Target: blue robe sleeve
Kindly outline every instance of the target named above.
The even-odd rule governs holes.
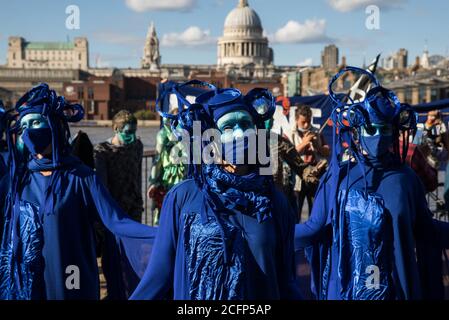
[[[170,294],[173,288],[175,262],[178,233],[178,221],[180,210],[176,200],[175,187],[166,196],[164,200],[161,212],[161,218],[150,261],[143,277],[130,299],[135,300],[158,300],[170,298]]]
[[[153,237],[153,232],[150,227],[134,221],[120,208],[118,204],[109,193],[103,184],[95,174],[90,177],[89,187],[94,204],[105,227],[117,236],[121,237],[139,239],[147,239]]]
[[[310,218],[305,222],[300,224],[296,224],[295,229],[295,249],[304,248],[313,245],[320,237],[325,228],[327,219],[328,221],[329,207],[327,193],[327,183],[323,182],[320,186],[315,198]]]
[[[0,241],[1,241],[3,234],[3,230],[5,218],[4,216],[5,212],[5,205],[9,184],[9,178],[8,174],[7,174],[2,177],[0,177]]]
[[[116,237],[119,247],[124,253],[122,256],[126,255],[127,261],[131,266],[136,275],[140,278],[146,269],[153,242],[155,237],[156,229],[152,227],[138,223],[130,218],[119,206],[117,202],[113,199],[96,174],[94,174],[88,177],[87,182],[91,197],[88,201],[92,201],[95,208],[98,213],[99,217],[107,229]]]

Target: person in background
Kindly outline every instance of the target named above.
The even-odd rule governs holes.
[[[112,124],[114,135],[106,141],[95,146],[94,153],[95,168],[97,174],[119,205],[131,218],[140,223],[142,219],[143,204],[142,189],[142,172],[143,144],[136,135],[137,127],[137,120],[132,113],[126,110],[121,110],[113,117]],[[125,299],[127,290],[126,286],[117,275],[113,273],[113,270],[121,270],[118,249],[114,236],[104,228],[100,228],[98,234],[99,238],[103,240],[101,245],[102,267],[106,279],[108,295],[108,299]]]
[[[449,212],[449,163],[447,163],[449,151],[449,133],[443,120],[441,112],[437,110],[428,111],[426,122],[419,128],[423,135],[418,140],[420,143],[420,150],[424,155],[429,165],[438,171],[445,167],[444,196],[444,206],[446,213]],[[438,187],[438,180],[437,185]]]
[[[180,158],[185,152],[183,144],[171,138],[172,130],[167,119],[163,119],[163,126],[158,133],[156,139],[156,154],[150,175],[148,194],[148,198],[152,199],[154,204],[153,213],[153,225],[159,225],[160,213],[163,200],[167,192],[175,185],[185,179],[186,173],[186,165],[182,163],[176,163],[175,158]],[[178,114],[176,109],[171,112],[173,114]]]
[[[296,213],[296,200],[293,188],[294,186],[291,178],[292,174],[300,176],[306,179],[310,179],[311,171],[304,170],[309,166],[302,159],[300,154],[297,151],[294,144],[286,137],[271,130],[273,125],[273,117],[272,117],[264,122],[267,133],[267,138],[269,135],[269,143],[271,162],[273,165],[273,179],[276,186],[289,200]],[[267,112],[269,107],[264,98],[255,101],[256,109],[259,114],[263,114]]]
[[[439,110],[432,110],[428,112],[426,121],[422,124],[418,124],[418,129],[413,143],[417,144],[417,148],[422,155],[426,162],[419,167],[419,170],[423,171],[426,176],[422,178],[425,182],[429,181],[429,178],[433,178],[430,191],[428,187],[428,192],[435,191],[438,187],[439,183],[438,179],[439,171],[445,168],[444,195],[444,204],[441,200],[437,202],[437,207],[445,212],[449,212],[449,182],[448,167],[445,166],[448,159],[449,145],[449,132],[447,131],[447,127],[443,121],[441,113]],[[426,165],[430,167],[429,169],[425,170]]]
[[[114,135],[106,141],[95,146],[94,151],[94,157],[96,173],[101,179],[107,187],[111,194],[117,201],[124,211],[128,213],[134,220],[141,222],[143,209],[142,184],[142,172],[143,144],[136,134],[137,130],[137,120],[133,114],[126,110],[121,110],[113,117],[112,124]]]
[[[416,139],[420,145],[421,152],[427,157],[427,160],[432,167],[439,169],[441,165],[445,165],[448,157],[449,145],[449,134],[446,126],[442,120],[441,113],[437,110],[428,111],[426,122],[422,125],[418,125],[418,134]]]
[[[311,107],[302,105],[297,108],[295,115],[296,123],[296,129],[293,133],[293,143],[295,144],[296,150],[301,156],[303,160],[308,166],[307,172],[314,173],[309,175],[310,179],[305,179],[300,176],[295,176],[295,184],[294,189],[296,196],[298,215],[298,222],[301,221],[302,208],[305,200],[307,200],[309,210],[309,216],[312,209],[313,200],[319,181],[319,177],[323,174],[327,167],[327,162],[326,158],[330,155],[330,147],[325,141],[323,135],[319,133],[318,129],[312,126],[313,117]]]

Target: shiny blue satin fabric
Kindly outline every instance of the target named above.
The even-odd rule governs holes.
[[[194,180],[189,179],[175,186],[166,196],[161,214],[161,219],[149,264],[144,276],[130,299],[174,299],[181,300],[204,299],[237,300],[246,299],[300,299],[295,282],[295,269],[293,239],[294,233],[294,215],[286,198],[276,190],[270,197],[273,203],[270,216],[259,223],[256,215],[252,216],[241,209],[235,209],[233,213],[217,208],[210,202],[203,206],[206,196]],[[229,252],[226,260],[225,251]]]

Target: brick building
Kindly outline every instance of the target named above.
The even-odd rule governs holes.
[[[80,103],[85,107],[86,113],[86,120],[107,120],[112,118],[119,110],[124,109],[134,112],[144,109],[150,109],[155,103],[157,95],[157,86],[160,81],[160,77],[147,77],[127,76],[121,71],[117,69],[110,70],[107,69],[103,70],[96,70],[94,74],[90,74],[86,79],[80,80],[76,80],[64,82],[63,87],[63,94],[69,101]]]

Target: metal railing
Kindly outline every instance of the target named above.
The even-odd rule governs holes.
[[[143,179],[142,184],[142,191],[144,202],[144,210],[142,218],[142,223],[153,226],[154,216],[152,208],[152,200],[148,198],[147,193],[149,186],[149,178],[153,164],[156,153],[155,149],[145,150],[144,152],[142,164]],[[430,210],[434,213],[435,217],[440,220],[449,222],[449,214],[446,209],[444,205],[444,183],[440,182],[438,188],[433,192],[426,195],[427,202]],[[444,176],[444,172],[440,171],[438,175],[439,181],[441,181]]]

